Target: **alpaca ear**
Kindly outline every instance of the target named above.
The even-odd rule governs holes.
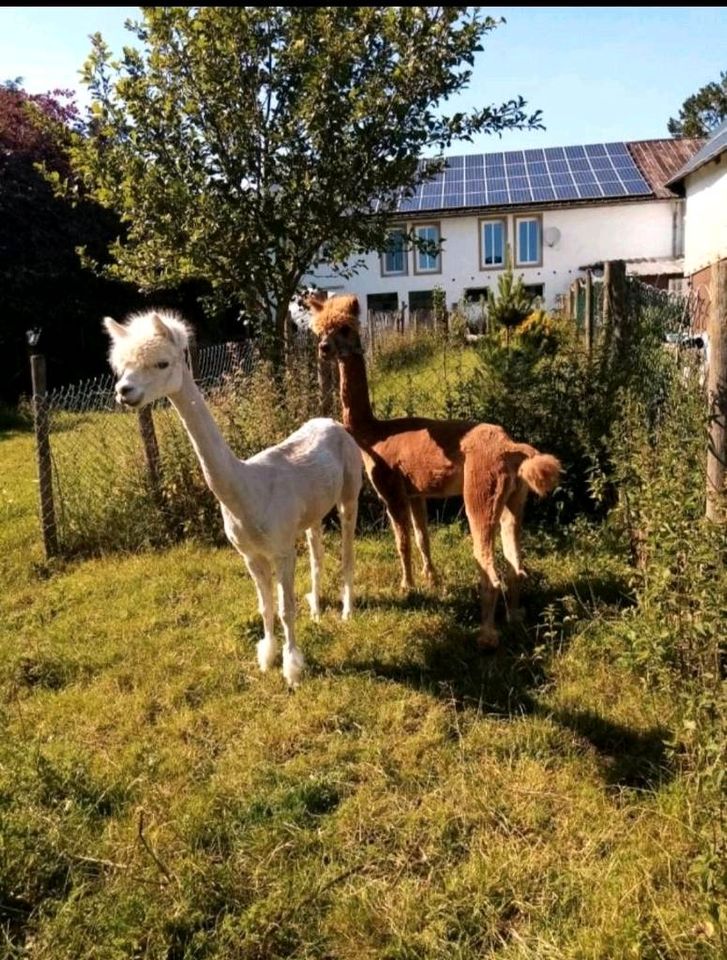
[[[120,339],[125,338],[128,334],[127,328],[110,317],[105,317],[102,322],[105,329],[109,336],[113,339]]]
[[[152,323],[156,333],[170,340],[174,340],[172,332],[157,313],[153,313],[151,316]]]
[[[315,313],[319,313],[323,308],[327,299],[324,295],[317,291],[313,291],[304,298],[304,305]]]

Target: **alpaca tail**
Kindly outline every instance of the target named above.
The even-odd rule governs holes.
[[[542,497],[551,492],[558,484],[562,468],[560,461],[555,456],[535,452],[522,461],[518,471],[518,476],[523,479],[531,491]]]

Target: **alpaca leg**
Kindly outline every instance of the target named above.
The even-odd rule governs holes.
[[[522,615],[522,610],[519,605],[520,590],[522,582],[526,577],[526,572],[522,566],[520,537],[522,522],[522,517],[528,493],[527,486],[520,481],[515,491],[504,506],[500,522],[501,537],[504,556],[508,566],[506,599],[509,619],[519,619]]]
[[[411,566],[411,553],[410,530],[411,521],[408,500],[401,480],[389,468],[377,463],[369,473],[369,477],[377,493],[386,505],[387,513],[393,529],[398,553],[400,558],[402,569],[401,589],[405,591],[414,589]]]
[[[311,591],[306,596],[310,609],[312,619],[317,622],[320,617],[320,583],[323,571],[323,550],[322,529],[320,524],[305,530],[309,549],[311,574]]]
[[[342,596],[342,617],[345,621],[351,617],[353,602],[354,556],[354,538],[359,500],[355,499],[346,503],[341,502],[338,506],[338,511],[341,523],[343,591]]]
[[[272,569],[267,559],[263,557],[252,557],[244,556],[245,561],[255,585],[258,598],[259,610],[263,620],[264,635],[257,645],[257,658],[261,672],[265,672],[274,665],[277,655],[277,646],[274,634],[274,605],[272,579]]]
[[[296,688],[299,684],[302,672],[305,665],[303,655],[297,647],[295,640],[295,597],[294,590],[295,552],[276,559],[276,574],[278,594],[279,614],[283,627],[284,636],[283,657],[283,675],[291,688]]]
[[[500,582],[494,563],[494,545],[496,528],[504,507],[510,477],[498,463],[484,465],[465,462],[463,490],[465,509],[473,540],[474,554],[480,569],[481,623],[479,642],[480,646],[487,649],[496,649],[499,639],[494,620],[497,597],[500,587]]]
[[[411,563],[410,517],[408,507],[405,501],[388,501],[387,506],[387,512],[394,531],[396,544],[402,567],[402,573],[401,590],[406,591],[412,590],[414,586]]]
[[[426,503],[425,499],[420,497],[412,497],[409,502],[410,511],[416,544],[422,559],[422,572],[431,586],[437,585],[438,577],[431,559]]]

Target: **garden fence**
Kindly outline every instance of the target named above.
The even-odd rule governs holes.
[[[38,463],[42,527],[47,554],[95,553],[110,549],[134,550],[192,534],[222,538],[218,506],[205,486],[189,440],[168,401],[159,401],[140,414],[120,408],[115,399],[112,373],[46,391],[41,358],[35,356],[34,410],[38,435]],[[308,418],[326,413],[340,419],[340,408],[334,375],[327,407],[322,401],[316,346],[311,333],[300,329],[289,339],[285,371],[274,374],[251,342],[223,343],[202,349],[189,358],[193,372],[221,430],[236,455],[245,458],[288,435]],[[427,313],[405,317],[398,311],[389,314],[369,313],[362,322],[372,405],[379,418],[419,414],[443,419],[468,415],[466,384],[476,375],[480,358],[472,337],[447,335]],[[626,279],[616,294],[605,283],[592,285],[589,303],[597,306],[597,319],[587,337],[592,348],[606,336],[614,337],[615,349],[623,349],[636,318],[657,317],[660,331],[681,336],[688,329],[693,306],[688,298],[677,297]]]

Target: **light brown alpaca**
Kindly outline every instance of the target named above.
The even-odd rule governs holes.
[[[495,531],[499,523],[504,554],[508,568],[508,604],[512,615],[517,609],[520,582],[525,575],[520,554],[520,535],[522,516],[529,489],[543,497],[556,487],[562,469],[559,460],[528,445],[515,443],[500,426],[481,423],[408,417],[380,421],[372,414],[365,365],[359,332],[359,302],[355,296],[339,295],[325,301],[312,295],[307,301],[313,315],[312,328],[318,338],[321,355],[338,359],[343,423],[361,448],[368,477],[387,508],[402,566],[402,589],[413,588],[410,533],[412,524],[425,575],[431,584],[436,578],[430,555],[425,498],[462,495],[473,542],[474,554],[480,569],[482,614],[480,645],[494,649],[499,643],[493,617],[500,583],[494,564]]]

